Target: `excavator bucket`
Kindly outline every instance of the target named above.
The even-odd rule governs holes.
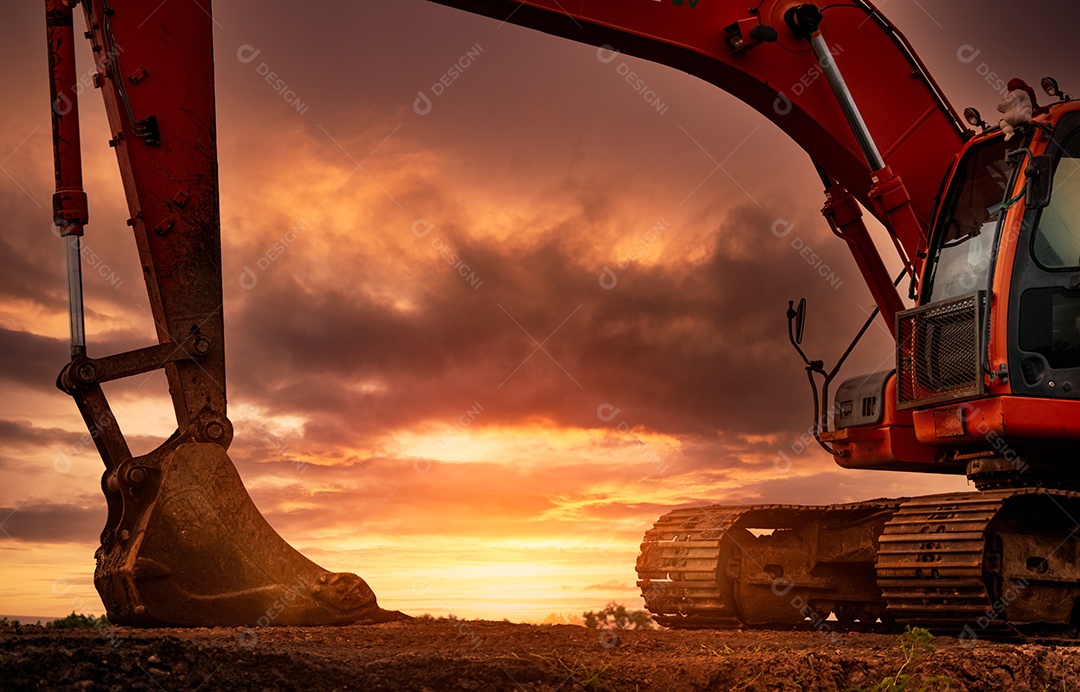
[[[225,449],[214,443],[185,442],[166,447],[163,453],[130,459],[106,474],[103,484],[111,511],[97,555],[95,582],[112,622],[140,626],[340,625],[366,621],[379,622],[405,618],[400,613],[381,609],[371,588],[356,574],[328,572],[297,552],[276,533],[253,503]]]

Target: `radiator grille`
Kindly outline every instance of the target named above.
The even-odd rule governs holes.
[[[897,313],[897,408],[904,409],[939,402],[978,396],[984,392],[983,367],[983,346],[985,291],[981,291],[956,299]]]

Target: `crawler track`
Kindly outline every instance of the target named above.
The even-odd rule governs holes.
[[[882,537],[877,568],[880,586],[889,611],[899,624],[924,626],[931,622],[938,628],[961,629],[990,609],[992,601],[983,572],[987,527],[1001,508],[1003,501],[1015,492],[1006,490],[974,494],[966,493],[920,498],[906,502],[888,524]],[[994,631],[1002,631],[1001,623],[996,623]]]
[[[1063,640],[1076,642],[1080,570],[1076,557],[1080,492],[1030,488],[928,496],[907,501],[888,523],[881,538],[877,571],[888,611],[900,625],[921,626],[962,637],[979,636],[1013,639]]]
[[[657,622],[664,626],[681,629],[722,628],[740,627],[741,623],[726,609],[717,579],[717,568],[720,540],[749,507],[717,506],[674,510],[661,517],[645,536],[637,562],[638,583],[648,608]]]
[[[768,551],[768,538],[754,544],[745,528],[797,531],[808,547],[803,568],[808,604],[813,594],[820,594],[812,619],[827,616],[831,606],[841,621],[828,621],[830,630],[854,627],[850,612],[853,603],[864,612],[882,612],[879,623],[860,622],[859,629],[917,626],[960,637],[1076,642],[1080,623],[1080,492],[1026,488],[822,506],[763,505],[753,506],[714,506],[673,510],[659,519],[644,537],[637,565],[640,586],[647,607],[661,625],[679,629],[743,627],[747,604],[766,610],[776,605],[754,564],[733,572],[732,544],[742,541],[747,549],[738,553],[752,560],[756,551]],[[830,533],[845,530],[845,522],[863,521],[876,515],[875,535],[862,536],[851,546],[850,561],[839,561],[822,553]],[[867,550],[872,557],[879,592],[867,601],[864,585],[849,588],[846,575],[867,568]],[[774,589],[776,598],[787,598],[789,589]],[[791,547],[791,536],[772,542]],[[749,618],[752,627],[770,626]],[[786,574],[796,573],[788,562]],[[752,591],[757,602],[746,601]],[[791,621],[776,626],[792,628]],[[764,571],[776,566],[761,564]]]
[[[833,523],[844,521],[846,517],[897,509],[899,500],[875,500],[857,503],[813,506],[785,505],[724,506],[720,505],[675,510],[661,517],[645,535],[637,562],[638,582],[647,606],[656,621],[664,626],[681,629],[742,627],[743,623],[736,617],[725,598],[731,600],[730,589],[721,584],[718,577],[721,541],[729,531],[751,524],[756,528],[789,529],[812,522]]]

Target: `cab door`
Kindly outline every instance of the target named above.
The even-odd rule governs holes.
[[[1010,385],[1014,394],[1051,398],[1080,399],[1080,111],[1063,115],[1054,130],[1046,152],[1053,160],[1052,194],[1048,205],[1040,209],[1028,209],[1018,236],[1010,291],[1008,316]]]

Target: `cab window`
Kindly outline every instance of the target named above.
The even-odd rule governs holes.
[[[1040,214],[1033,241],[1033,254],[1039,265],[1048,270],[1080,270],[1080,137],[1075,131],[1066,142],[1055,165],[1052,196],[1049,204]]]
[[[945,200],[935,233],[930,278],[923,302],[933,302],[945,300],[988,288],[993,262],[997,228],[1006,191],[1013,172],[1006,162],[1006,143],[1001,136],[970,150],[960,162]]]

